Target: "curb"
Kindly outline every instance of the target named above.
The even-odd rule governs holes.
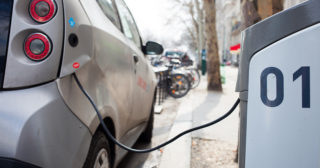
[[[163,152],[159,167],[162,168],[174,167],[177,168],[190,168],[191,160],[191,134],[187,134],[171,144],[164,148],[164,152]],[[192,126],[192,103],[188,95],[182,102],[179,107],[178,110],[176,118],[174,122],[171,130],[169,134],[169,139],[173,138],[175,136],[183,131],[184,131],[191,128]]]

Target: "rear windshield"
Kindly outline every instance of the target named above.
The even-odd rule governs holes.
[[[12,10],[13,0],[0,0],[0,87],[2,88],[4,74],[6,61],[7,49],[9,34],[11,18]]]

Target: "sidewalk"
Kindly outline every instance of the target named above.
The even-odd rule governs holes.
[[[174,166],[175,168],[204,167],[215,167],[223,165],[229,165],[226,167],[237,167],[233,162],[233,156],[236,149],[238,138],[239,115],[239,111],[237,108],[236,112],[220,123],[205,129],[194,132],[184,137],[170,145],[164,148],[164,152],[160,164],[160,168],[165,168]],[[231,67],[226,67],[226,83],[223,87],[223,92],[208,92],[206,88],[207,83],[207,79],[203,77],[199,87],[192,91],[183,99],[178,109],[178,113],[173,126],[169,134],[169,138],[170,138],[187,129],[207,123],[219,117],[228,111],[237,99],[238,95],[235,91],[236,80],[237,76],[237,68]],[[217,149],[218,146],[222,146],[221,148]],[[227,150],[228,156],[221,156],[226,155]]]
[[[160,168],[167,168],[171,167],[180,168],[189,168],[190,166],[191,150],[191,134],[187,134],[166,147],[164,148],[164,152],[162,156],[160,164]],[[193,104],[191,101],[190,96],[190,92],[182,101],[178,109],[177,115],[172,127],[171,131],[170,131],[168,139],[170,139],[182,132],[192,127],[192,114]]]

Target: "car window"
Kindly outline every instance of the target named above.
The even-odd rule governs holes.
[[[112,0],[97,0],[98,3],[104,13],[115,26],[120,30],[121,30],[121,25],[120,23],[118,14],[114,4],[114,1]]]
[[[116,0],[116,1],[118,8],[119,13],[121,22],[122,24],[123,29],[123,33],[124,33],[126,37],[133,41],[139,48],[141,48],[141,44],[140,37],[137,27],[133,18],[129,10],[125,4],[122,0]]]

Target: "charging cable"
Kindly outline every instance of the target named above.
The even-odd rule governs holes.
[[[88,99],[92,105],[97,114],[98,117],[103,128],[106,133],[108,138],[114,143],[123,149],[124,149],[131,152],[140,153],[146,153],[154,151],[159,149],[173,142],[179,138],[191,132],[205,128],[213,125],[217,123],[218,123],[226,118],[231,114],[233,113],[233,112],[239,104],[240,103],[240,99],[237,99],[237,100],[230,110],[227,113],[215,120],[206,124],[190,129],[187,130],[182,132],[166,142],[159,145],[155,147],[148,149],[134,149],[130,147],[126,146],[113,137],[109,130],[105,124],[101,115],[101,114],[97,108],[97,107],[93,100],[85,90],[79,81],[76,74],[74,72],[74,77],[76,81],[76,82],[81,90]]]

